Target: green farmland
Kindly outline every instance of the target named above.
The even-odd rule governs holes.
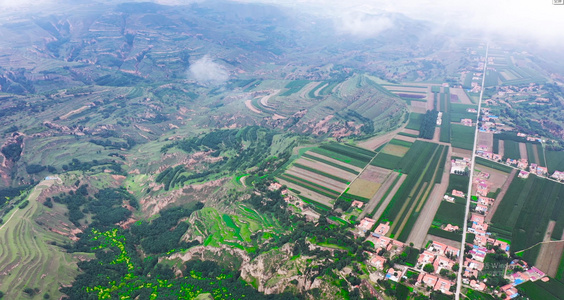
[[[512,251],[519,251],[530,247],[542,241],[547,227],[550,220],[555,220],[556,224],[552,234],[552,239],[560,239],[564,229],[564,200],[564,187],[558,183],[534,176],[530,176],[527,180],[516,178],[511,184],[505,196],[501,202],[492,219],[492,231],[497,232],[510,238],[512,242]],[[538,254],[539,248],[537,247],[524,253],[523,258],[528,261],[534,262]]]
[[[472,150],[473,148],[474,139],[475,127],[471,127],[458,124],[452,124],[451,127],[452,132],[451,135],[451,141],[452,147],[464,149],[468,150]]]
[[[0,226],[0,269],[5,270],[10,267],[9,272],[0,275],[0,281],[5,295],[4,299],[25,299],[30,298],[22,291],[26,288],[39,289],[43,294],[48,293],[53,299],[57,299],[62,295],[59,289],[59,284],[70,284],[79,272],[76,264],[79,257],[85,259],[91,258],[90,254],[78,253],[70,254],[60,250],[53,243],[62,245],[71,241],[67,237],[48,230],[43,226],[39,225],[38,222],[54,223],[60,226],[59,221],[64,222],[64,211],[61,205],[55,205],[51,210],[37,202],[37,198],[42,190],[50,186],[53,182],[43,181],[35,187],[28,197],[29,203],[24,209],[14,209],[9,217],[4,220],[5,224]],[[47,218],[51,213],[57,220]],[[42,274],[49,274],[49,276],[42,276]]]
[[[380,217],[379,222],[391,221],[390,236],[405,241],[417,219],[421,210],[427,199],[437,177],[443,174],[438,174],[439,166],[445,151],[449,151],[447,147],[428,142],[416,141],[407,153],[398,164],[397,168],[402,169],[408,176],[398,190]]]

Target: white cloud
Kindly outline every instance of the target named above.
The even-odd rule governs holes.
[[[224,67],[217,63],[213,62],[209,55],[205,55],[205,56],[191,64],[188,71],[190,77],[202,84],[221,84],[229,79],[229,73]]]
[[[383,31],[392,27],[393,23],[390,19],[384,16],[380,15],[368,14],[364,12],[356,11],[348,13],[342,15],[340,20],[336,24],[338,32],[353,35],[362,38],[368,38],[376,36]]]

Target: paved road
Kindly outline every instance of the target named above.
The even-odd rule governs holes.
[[[463,266],[464,258],[464,249],[466,241],[467,223],[469,214],[469,210],[471,201],[471,194],[474,172],[476,156],[476,149],[478,137],[478,122],[477,122],[475,130],[474,140],[473,144],[471,165],[470,170],[470,175],[468,187],[467,200],[465,212],[465,217],[463,225],[463,230],[460,255],[459,256],[459,266]],[[486,73],[488,62],[489,42],[486,48],[486,52],[484,61],[484,65],[480,96],[478,103],[478,120],[480,119],[480,115],[483,96],[485,81]],[[456,300],[460,300],[461,289],[462,283],[462,270],[465,269],[461,267],[458,271],[455,298]]]

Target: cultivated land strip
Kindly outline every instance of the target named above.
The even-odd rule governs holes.
[[[402,174],[400,178],[396,184],[385,199],[384,199],[377,212],[371,217],[375,220],[378,220],[388,205],[391,200],[395,195],[407,177],[409,175],[403,174]]]
[[[426,241],[427,233],[433,221],[437,211],[442,201],[442,197],[447,191],[450,172],[450,159],[452,151],[452,147],[449,147],[446,163],[442,177],[441,183],[435,185],[430,195],[428,200],[424,206],[407,240],[407,243],[412,242],[415,247],[423,248]]]
[[[479,131],[478,124],[480,122],[476,122],[475,128],[471,162],[470,173],[468,188],[467,198],[465,210],[465,216],[463,226],[463,230],[461,246],[459,258],[459,266],[461,266],[458,271],[455,298],[456,300],[460,300],[460,296],[462,281],[462,273],[464,262],[464,253],[466,241],[467,224],[468,220],[469,210],[471,202],[471,195],[474,172],[476,156],[476,152],[478,136]],[[480,120],[481,107],[485,83],[485,79],[486,75],[488,59],[489,43],[486,47],[486,52],[484,62],[483,74],[480,95],[478,102],[478,113],[477,120]]]
[[[505,195],[507,191],[517,172],[517,169],[513,169],[503,185],[502,186],[500,192],[497,196],[492,207],[490,208],[488,213],[486,217],[485,218],[486,223],[490,223],[492,218],[494,215],[498,207]]]
[[[398,175],[399,177],[399,173],[395,172],[391,172],[388,176],[384,182],[380,187],[376,193],[365,207],[365,208],[362,212],[358,218],[358,219],[362,220],[366,215],[374,210],[379,202],[383,200],[382,198],[386,192],[388,190],[395,180]]]

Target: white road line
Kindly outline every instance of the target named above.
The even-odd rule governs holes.
[[[463,230],[461,247],[459,257],[459,268],[457,276],[457,281],[455,297],[456,300],[460,300],[460,296],[462,281],[462,274],[464,259],[464,253],[466,241],[467,226],[469,211],[471,200],[472,181],[473,181],[474,170],[476,155],[477,142],[479,129],[478,126],[480,118],[481,110],[481,106],[484,89],[488,58],[489,42],[486,46],[486,51],[484,63],[483,75],[482,82],[482,86],[478,103],[478,110],[472,154],[470,173],[467,196],[467,201],[465,211],[465,216],[463,226]]]

